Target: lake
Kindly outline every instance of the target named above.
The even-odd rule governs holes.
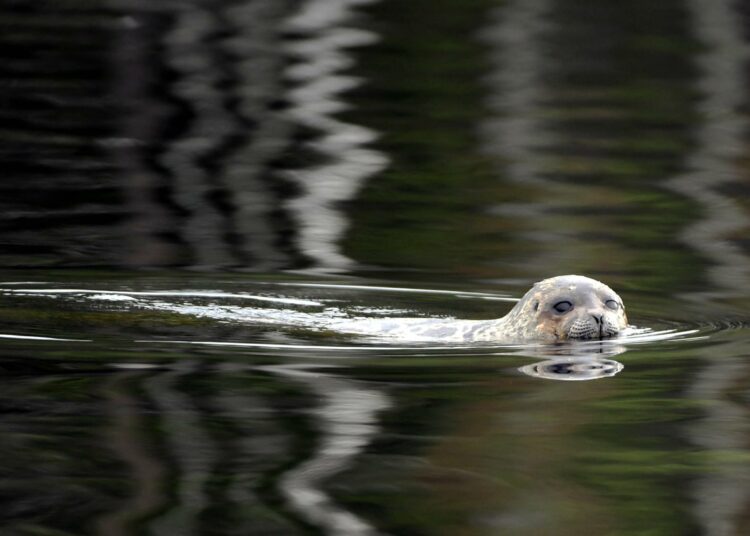
[[[60,2],[7,1],[0,6],[2,181],[0,188],[0,530],[3,535],[579,535],[739,535],[750,533],[750,128],[748,78],[750,10],[730,0],[603,1],[537,0],[164,0],[68,0]],[[601,280],[623,297],[633,332],[616,340],[550,345],[424,343],[360,336],[334,329],[338,319],[429,318],[488,319],[502,317],[534,282],[560,274],[582,274]]]

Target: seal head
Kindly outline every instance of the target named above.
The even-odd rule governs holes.
[[[519,339],[551,341],[601,339],[615,336],[627,326],[627,320],[623,303],[620,297],[606,285],[593,279],[576,275],[564,275],[537,282],[502,320],[504,331]]]

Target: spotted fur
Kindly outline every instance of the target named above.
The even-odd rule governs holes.
[[[387,336],[404,340],[458,342],[493,342],[508,343],[538,341],[543,342],[553,342],[567,340],[601,339],[615,336],[628,325],[622,299],[609,287],[593,279],[576,275],[567,275],[550,278],[536,283],[506,316],[499,319],[483,321],[421,319],[393,319],[386,321],[369,321],[367,325],[360,323],[356,325],[340,326],[347,331]],[[554,305],[562,301],[570,302],[571,309],[562,313],[555,310]]]
[[[577,275],[568,275],[550,278],[535,284],[506,316],[500,319],[481,323],[474,329],[473,340],[494,341],[556,341],[574,339],[597,339],[613,337],[627,326],[627,320],[622,299],[610,288],[597,280]],[[569,302],[572,306],[570,310],[562,313],[556,311],[553,305],[563,301]],[[616,307],[607,306],[608,302]]]

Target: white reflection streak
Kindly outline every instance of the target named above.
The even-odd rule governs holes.
[[[544,37],[548,30],[546,18],[551,8],[551,0],[510,0],[488,14],[489,23],[480,33],[480,38],[489,48],[491,71],[485,80],[489,93],[485,103],[490,113],[480,126],[479,133],[482,151],[496,161],[499,175],[515,183],[539,188],[546,193],[542,202],[500,204],[492,207],[491,212],[499,216],[528,222],[528,227],[516,235],[520,238],[539,243],[554,244],[555,263],[560,263],[560,255],[576,251],[570,248],[562,250],[556,245],[572,239],[568,230],[546,226],[549,211],[560,204],[560,193],[566,189],[545,177],[545,148],[555,145],[555,136],[544,120],[544,100],[547,95],[543,78],[550,61],[544,51]],[[537,260],[523,263],[524,273],[529,265],[544,266],[550,262],[540,246]]]
[[[541,124],[540,109],[544,94],[541,77],[544,64],[549,61],[544,56],[541,37],[545,30],[544,18],[550,7],[550,0],[512,0],[489,14],[490,25],[481,32],[482,40],[491,46],[492,71],[485,81],[492,91],[486,102],[493,115],[483,122],[480,130],[483,151],[492,156],[503,158],[503,169],[513,181],[528,184],[546,184],[550,182],[541,177],[542,169],[537,148],[549,144],[549,130]]]
[[[287,262],[287,254],[277,246],[273,221],[268,215],[278,203],[275,195],[262,180],[270,162],[288,146],[293,127],[285,116],[269,109],[269,104],[283,92],[281,75],[285,58],[281,51],[278,28],[288,4],[278,0],[255,0],[239,3],[230,3],[224,7],[226,20],[232,25],[232,34],[223,40],[224,49],[236,59],[237,65],[233,73],[239,80],[232,96],[238,99],[236,106],[238,115],[254,125],[252,133],[239,148],[228,157],[222,179],[232,194],[233,221],[240,242],[237,246],[243,258],[251,259],[254,269],[265,270],[279,267]]]
[[[88,295],[92,298],[100,300],[110,300],[125,301],[132,297],[173,297],[195,299],[205,298],[249,300],[294,305],[309,306],[322,306],[322,302],[312,300],[264,296],[242,293],[233,293],[214,291],[116,291],[89,289],[52,289],[12,289],[0,288],[0,294],[5,293],[19,295],[40,295],[52,297],[59,295]]]
[[[687,162],[688,172],[672,179],[668,184],[674,190],[698,202],[704,210],[703,217],[684,231],[682,241],[706,256],[714,263],[708,273],[714,285],[725,290],[718,293],[702,293],[693,297],[700,300],[707,298],[725,296],[736,297],[738,293],[750,289],[750,262],[741,249],[725,239],[728,234],[747,228],[750,221],[736,201],[716,189],[721,186],[738,180],[737,161],[744,156],[745,150],[742,143],[748,124],[740,110],[746,101],[745,71],[749,56],[747,44],[743,40],[742,21],[730,0],[690,0],[687,5],[692,15],[692,31],[708,48],[695,59],[700,75],[697,87],[703,97],[698,106],[701,117],[696,133],[696,147]]]
[[[696,293],[693,298],[699,300],[724,297],[734,297],[750,287],[747,280],[750,264],[741,250],[724,238],[729,234],[747,227],[748,219],[740,207],[732,198],[716,190],[722,185],[737,181],[736,165],[743,152],[742,141],[748,124],[739,111],[746,101],[745,73],[749,49],[744,41],[741,19],[731,0],[689,0],[687,5],[692,16],[692,31],[708,47],[696,60],[700,75],[698,85],[702,98],[699,105],[702,120],[696,133],[697,146],[687,163],[690,171],[671,180],[668,185],[678,192],[698,202],[704,209],[703,217],[684,231],[682,241],[714,262],[708,273],[714,288],[723,289],[718,292]],[[739,379],[747,376],[747,363],[738,359],[713,359],[691,385],[687,396],[705,404],[705,418],[690,425],[687,432],[692,442],[709,453],[745,452],[750,426],[747,410],[743,405],[727,399],[727,391],[733,388]],[[694,511],[707,536],[726,536],[742,533],[740,526],[750,494],[750,473],[745,464],[728,464],[725,471],[705,472],[693,483]],[[720,353],[726,355],[743,355],[742,347]]]
[[[692,443],[717,456],[721,456],[731,452],[742,453],[746,452],[750,423],[747,410],[744,406],[727,398],[727,391],[736,386],[738,379],[747,377],[747,364],[742,359],[715,359],[698,377],[689,388],[688,397],[705,407],[703,418],[688,427],[688,434]],[[746,509],[747,502],[750,495],[750,474],[745,463],[724,463],[723,471],[713,471],[708,467],[692,486],[696,505],[693,511],[703,527],[703,534],[710,536],[728,536],[742,533],[738,525]],[[742,355],[743,349],[739,347],[724,353],[734,355]]]
[[[77,339],[58,338],[38,336],[21,335],[13,334],[0,334],[0,339],[9,339],[32,340],[47,341],[70,342],[92,342],[91,340]]]
[[[311,458],[285,473],[280,480],[280,490],[289,502],[290,506],[308,521],[323,530],[327,535],[340,536],[366,536],[379,534],[376,530],[366,522],[338,505],[320,488],[326,480],[346,469],[357,455],[362,452],[378,432],[377,414],[392,405],[384,393],[338,376],[322,373],[317,369],[313,371],[293,366],[260,367],[264,370],[303,383],[321,399],[321,405],[312,411],[320,432],[319,443]]]
[[[165,37],[165,58],[171,67],[180,74],[180,80],[173,85],[172,90],[177,96],[189,103],[195,115],[191,130],[172,143],[169,149],[162,158],[163,163],[174,175],[174,198],[189,214],[181,228],[195,255],[194,265],[201,267],[231,264],[232,257],[222,236],[224,223],[223,217],[207,199],[213,188],[212,179],[205,168],[198,164],[198,160],[209,153],[230,133],[231,123],[222,106],[221,96],[217,90],[219,72],[206,42],[211,34],[219,31],[214,19],[205,9],[186,3],[177,12],[173,28]]]
[[[306,36],[287,45],[288,54],[300,61],[287,70],[286,77],[299,85],[287,94],[292,106],[288,113],[295,123],[322,132],[321,137],[310,143],[310,147],[327,158],[324,165],[292,171],[289,175],[303,193],[286,204],[298,225],[298,241],[301,252],[311,259],[316,270],[325,271],[347,270],[354,262],[341,252],[338,244],[347,227],[347,219],[336,207],[337,203],[353,199],[365,181],[386,167],[389,159],[381,152],[364,147],[376,139],[376,133],[370,129],[336,119],[333,115],[346,109],[347,105],[339,98],[340,94],[361,84],[361,79],[340,73],[353,65],[353,60],[346,52],[347,48],[366,45],[377,41],[377,36],[371,32],[342,26],[351,19],[354,7],[370,3],[377,0],[308,0],[297,14],[286,20],[286,30]]]

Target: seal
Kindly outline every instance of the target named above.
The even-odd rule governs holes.
[[[578,275],[565,275],[550,278],[536,283],[504,317],[492,320],[394,319],[382,320],[375,324],[340,326],[347,331],[394,337],[404,340],[517,343],[522,342],[556,342],[570,340],[582,340],[603,339],[616,336],[628,325],[624,305],[620,297],[608,286],[596,280]]]
[[[594,279],[577,275],[565,275],[546,279],[535,284],[505,317],[493,321],[481,322],[470,333],[472,340],[548,341],[603,339],[618,335],[628,324],[622,299],[608,286]]]

